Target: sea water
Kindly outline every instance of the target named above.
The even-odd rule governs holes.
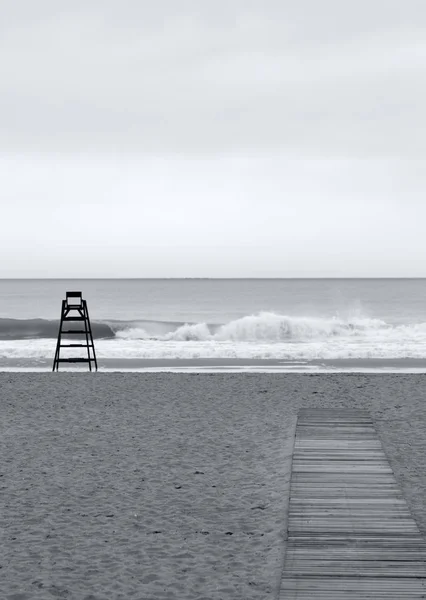
[[[11,366],[29,368],[45,365],[53,358],[58,330],[61,304],[67,290],[81,291],[87,301],[94,332],[96,349],[99,360],[148,359],[221,359],[224,364],[232,359],[302,361],[361,359],[367,361],[377,359],[426,359],[426,279],[169,279],[91,280],[18,280],[0,280],[0,368]]]

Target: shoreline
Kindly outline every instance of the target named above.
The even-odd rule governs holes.
[[[98,366],[100,371],[105,372],[220,372],[293,373],[372,373],[426,373],[426,359],[411,358],[399,359],[381,359],[377,358],[367,359],[331,359],[305,360],[261,359],[198,358],[194,359],[134,359],[98,358]],[[37,359],[16,359],[0,360],[0,372],[38,372],[51,371],[53,360]],[[88,370],[87,365],[76,367],[61,366],[60,370],[64,372],[84,372]]]

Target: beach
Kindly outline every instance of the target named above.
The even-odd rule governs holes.
[[[421,532],[426,535],[426,405],[426,378],[422,375],[412,374],[174,373],[4,373],[0,373],[1,514],[3,518],[0,596],[6,600],[44,600],[63,597],[69,600],[232,599],[277,598],[285,553],[286,523],[293,437],[299,407],[352,407],[369,411],[398,482]]]

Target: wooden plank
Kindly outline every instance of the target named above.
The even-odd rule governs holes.
[[[326,410],[304,409],[299,412],[295,436],[290,492],[286,557],[281,584],[280,599],[335,599],[394,598],[400,600],[426,597],[426,542],[421,535],[395,479],[368,413],[340,409]]]

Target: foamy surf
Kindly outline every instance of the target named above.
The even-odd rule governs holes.
[[[197,359],[201,358],[310,360],[325,359],[359,359],[426,358],[426,323],[395,325],[360,315],[349,318],[334,317],[328,318],[305,316],[296,317],[269,312],[262,312],[236,319],[224,324],[186,323],[159,321],[111,321],[94,322],[93,326],[98,358],[137,359]],[[0,319],[0,359],[45,359],[53,356],[58,326],[58,322],[40,319],[22,320]]]
[[[159,321],[122,321],[116,320],[92,321],[94,336],[99,339],[110,339],[114,338],[140,340],[177,341],[216,341],[249,342],[268,341],[272,342],[289,341],[301,341],[349,336],[361,336],[373,332],[393,329],[382,320],[363,317],[356,317],[344,319],[338,317],[326,318],[282,315],[270,312],[261,312],[257,314],[248,315],[224,324],[186,323]],[[56,339],[59,325],[58,320],[34,319],[21,320],[17,319],[0,319],[0,339],[6,340],[33,339]],[[425,323],[422,332],[426,331]]]

